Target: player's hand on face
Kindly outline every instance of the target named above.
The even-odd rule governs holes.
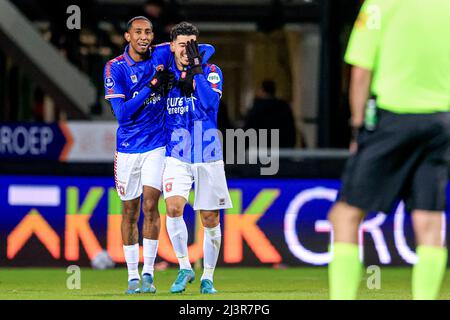
[[[201,52],[200,54],[199,49],[198,42],[195,40],[191,40],[187,42],[186,47],[186,53],[188,58],[190,70],[194,75],[197,74],[203,73],[202,66],[202,62],[205,51]]]

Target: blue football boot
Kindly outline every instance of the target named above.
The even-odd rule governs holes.
[[[138,279],[133,279],[128,281],[128,288],[125,293],[128,294],[137,294],[141,292],[140,289],[140,280]]]
[[[180,293],[184,291],[186,287],[187,283],[192,283],[195,279],[195,274],[193,270],[186,269],[183,269],[179,270],[178,275],[175,281],[171,287],[170,290],[171,293]]]
[[[142,279],[142,283],[141,292],[144,293],[154,293],[156,292],[156,288],[154,285],[154,283],[153,278],[151,274],[145,273],[147,274],[143,274]]]
[[[202,281],[201,279],[200,292],[202,294],[213,294],[217,293],[217,290],[214,288],[212,280],[204,279]]]

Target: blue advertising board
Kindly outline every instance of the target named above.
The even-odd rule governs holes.
[[[0,176],[0,265],[42,266],[55,265],[66,265],[73,262],[84,266],[102,250],[106,250],[116,263],[124,262],[120,232],[121,212],[121,203],[115,191],[113,178],[97,177]],[[339,180],[267,179],[229,179],[228,184],[234,207],[221,213],[221,223],[223,238],[219,265],[285,265],[289,266],[310,265],[326,265],[331,259],[328,247],[332,238],[332,228],[326,218],[327,213],[336,197],[340,184]],[[360,227],[360,256],[366,264],[400,265],[413,264],[417,260],[410,217],[405,211],[403,203],[399,203],[392,213],[386,215],[382,213],[370,213]],[[189,231],[189,254],[192,262],[202,258],[203,231],[198,218],[189,204],[184,215]],[[165,229],[165,205],[161,198],[159,205],[162,223],[158,259],[173,263],[177,262]],[[443,217],[444,223],[442,233],[448,243],[448,218]]]
[[[71,142],[71,137],[68,131],[65,123],[52,123],[48,124],[26,123],[0,123],[0,159],[29,160],[65,160],[67,153],[67,148]]]

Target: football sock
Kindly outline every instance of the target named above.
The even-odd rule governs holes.
[[[329,273],[329,281],[330,299],[335,300],[352,300],[356,299],[358,288],[361,280],[362,272],[362,264],[359,259],[359,250],[358,245],[347,243],[335,243],[333,250],[333,257],[328,269]]]
[[[437,299],[443,279],[447,262],[447,249],[443,247],[422,246],[418,246],[416,250],[418,258],[418,262],[414,265],[412,275],[412,291],[414,300],[432,300]]]
[[[127,264],[128,272],[128,281],[134,279],[140,279],[139,272],[138,273],[139,255],[139,243],[132,245],[125,246],[127,245],[123,245],[125,259]]]
[[[154,274],[154,263],[157,255],[158,245],[158,240],[148,239],[144,238],[143,241],[143,251],[144,265],[143,267],[142,274],[148,274],[152,275],[153,278]]]
[[[180,266],[180,269],[192,269],[191,265],[189,261],[188,252],[188,244],[187,246],[188,238],[188,234],[186,225],[183,216],[177,217],[172,217],[166,216],[166,223],[167,231]]]
[[[212,228],[204,228],[204,247],[203,245],[204,253],[204,260],[203,258],[204,268],[203,274],[201,280],[207,279],[213,281],[213,275],[218,258],[221,244],[221,230],[220,225]]]

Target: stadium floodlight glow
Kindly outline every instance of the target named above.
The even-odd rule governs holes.
[[[314,252],[304,247],[299,241],[296,226],[296,221],[300,211],[305,204],[310,201],[322,199],[334,202],[337,196],[337,191],[338,190],[320,187],[308,189],[301,192],[291,201],[286,211],[284,219],[284,233],[286,241],[290,251],[299,259],[305,262],[315,265],[323,265],[328,264],[331,260],[332,255],[331,252],[319,253]],[[316,222],[316,229],[328,231],[326,226],[332,227],[327,220],[321,220]]]

